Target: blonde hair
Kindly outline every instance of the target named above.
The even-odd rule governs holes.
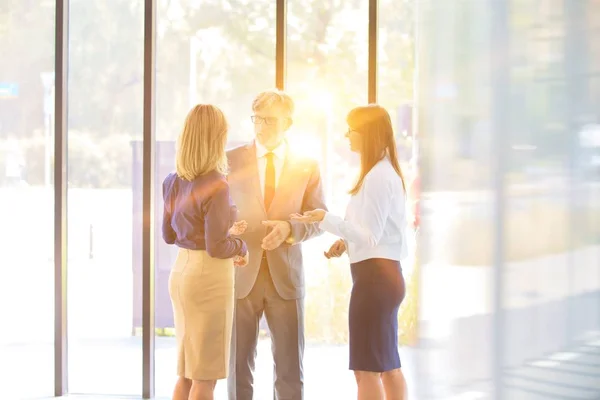
[[[252,110],[257,111],[273,105],[281,105],[290,117],[294,111],[294,103],[291,97],[286,93],[278,89],[269,89],[258,94],[254,100],[252,104]]]
[[[227,173],[227,159],[225,150],[227,139],[228,126],[224,114],[218,107],[208,104],[199,104],[190,110],[186,118],[184,127],[177,141],[176,162],[176,172],[179,177],[189,181],[214,170],[224,175]]]

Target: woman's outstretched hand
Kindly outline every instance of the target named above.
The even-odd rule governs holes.
[[[322,209],[316,209],[311,211],[307,211],[302,214],[293,214],[289,216],[291,220],[300,222],[305,223],[312,223],[319,222],[323,221],[324,217],[325,217],[326,211]]]

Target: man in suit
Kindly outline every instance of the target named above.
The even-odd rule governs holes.
[[[250,256],[248,266],[236,269],[236,301],[228,383],[229,400],[253,400],[253,376],[260,319],[264,312],[271,335],[273,356],[275,365],[274,399],[279,400],[303,400],[304,307],[305,286],[301,247],[300,243],[321,233],[317,225],[292,222],[289,215],[319,208],[325,209],[323,190],[318,165],[314,160],[297,157],[285,140],[285,135],[292,123],[293,101],[286,93],[278,90],[270,90],[259,94],[252,104],[255,139],[252,143],[230,150],[228,154],[230,169],[228,179],[232,197],[238,209],[238,220],[247,220],[247,230],[240,236],[247,244]]]

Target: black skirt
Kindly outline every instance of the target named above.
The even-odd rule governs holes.
[[[398,350],[398,313],[399,307],[405,295],[405,284],[399,261],[378,258],[366,260],[351,264],[351,270],[353,281],[349,311],[349,324],[350,370],[359,371],[382,372],[393,370],[402,367]]]

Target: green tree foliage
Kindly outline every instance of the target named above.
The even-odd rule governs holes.
[[[190,90],[195,91],[197,101],[221,105],[230,119],[232,141],[246,138],[241,123],[248,114],[252,98],[258,91],[274,86],[275,68],[275,0],[160,0],[157,24],[157,95],[156,114],[157,140],[175,140],[190,104]],[[71,0],[69,40],[69,180],[71,187],[130,187],[132,160],[130,141],[141,139],[143,100],[143,0]],[[364,0],[303,0],[288,2],[287,67],[290,90],[301,95],[316,88],[324,88],[334,93],[336,100],[335,115],[344,115],[350,105],[366,101],[368,1]],[[5,142],[11,138],[18,139],[25,161],[25,178],[30,185],[43,184],[45,139],[44,88],[40,74],[54,70],[54,2],[46,0],[3,0],[0,4],[0,82],[16,82],[19,86],[19,97],[0,99],[0,163],[4,156]],[[380,28],[380,102],[392,110],[411,99],[413,66],[413,0],[382,0]],[[190,56],[196,60],[196,85],[190,89]],[[311,121],[309,110],[300,108],[297,118]],[[195,37],[196,52],[190,50],[191,37]]]

